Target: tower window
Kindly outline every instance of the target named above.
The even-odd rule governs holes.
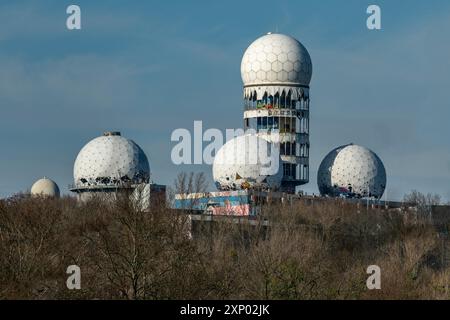
[[[292,178],[295,179],[296,177],[296,164],[286,163],[284,163],[283,166],[283,171],[284,177],[288,178]]]
[[[281,143],[280,146],[280,154],[282,155],[286,155],[286,145],[285,143]]]
[[[282,155],[293,156],[295,155],[295,151],[296,145],[295,143],[287,142],[285,143],[281,143],[280,146],[280,154]]]

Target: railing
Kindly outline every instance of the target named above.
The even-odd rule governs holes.
[[[299,107],[286,105],[285,106],[281,105],[273,104],[266,104],[263,103],[255,105],[244,104],[244,109],[245,111],[252,110],[262,110],[281,109],[295,110],[304,111],[308,111],[309,107],[306,105],[300,105]]]
[[[68,186],[69,190],[91,190],[112,189],[117,189],[134,188],[139,185],[141,184],[150,183],[148,182],[144,182],[144,181],[140,183],[132,182],[128,182],[112,183],[108,184],[94,183],[89,183],[69,184]]]

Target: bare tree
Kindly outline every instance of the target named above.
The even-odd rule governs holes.
[[[188,174],[183,172],[178,174],[176,179],[174,183],[174,190],[170,190],[172,198],[177,194],[183,202],[184,207],[182,208],[185,210],[191,211],[195,206],[202,194],[206,192],[208,185],[205,176],[203,172],[197,173],[191,172]]]
[[[403,201],[416,207],[418,214],[429,217],[431,220],[432,210],[432,206],[440,205],[441,201],[441,197],[436,194],[427,193],[429,194],[424,194],[414,189],[411,193],[405,195]]]

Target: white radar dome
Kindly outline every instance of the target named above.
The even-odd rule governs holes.
[[[338,196],[343,194],[358,197],[370,197],[381,198],[386,187],[386,173],[385,168],[381,160],[373,151],[361,146],[351,144],[339,147],[333,150],[324,158],[319,167],[317,179],[319,190],[322,195],[334,196]]]
[[[55,182],[50,179],[46,178],[42,178],[37,181],[32,185],[31,190],[31,195],[36,196],[57,197],[61,196],[60,195],[60,191],[58,186]]]
[[[312,64],[310,56],[307,50],[299,41],[292,37],[283,34],[269,33],[257,39],[248,47],[243,56],[241,64],[241,74],[244,86],[273,85],[292,85],[309,86],[312,75]]]
[[[279,150],[275,145],[255,135],[243,135],[230,140],[218,151],[215,157],[213,165],[213,177],[217,187],[220,190],[232,190],[253,189],[276,190],[281,186],[282,176],[282,167]]]
[[[92,187],[131,185],[135,184],[148,183],[150,178],[150,169],[148,159],[144,152],[134,141],[122,137],[119,132],[105,132],[103,136],[98,137],[92,140],[82,148],[77,157],[74,166],[74,182],[75,188],[88,188]]]

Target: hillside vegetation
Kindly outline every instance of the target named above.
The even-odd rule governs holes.
[[[190,232],[191,222],[185,212],[167,209],[164,205],[154,206],[150,212],[142,211],[130,203],[125,196],[113,201],[94,200],[79,204],[73,198],[53,199],[18,196],[0,202],[0,299],[307,299],[449,299],[450,268],[447,261],[448,243],[444,235],[449,229],[449,223],[437,227],[431,224],[427,214],[418,210],[400,212],[362,207],[339,200],[310,202],[300,201],[283,205],[266,205],[254,225],[230,223],[225,219],[220,219],[211,224],[197,225],[195,234]],[[381,290],[368,290],[366,286],[367,275],[366,270],[369,265],[378,265],[381,269]],[[78,265],[81,269],[81,290],[69,290],[66,286],[68,265]],[[264,221],[269,221],[270,227],[265,227]]]

